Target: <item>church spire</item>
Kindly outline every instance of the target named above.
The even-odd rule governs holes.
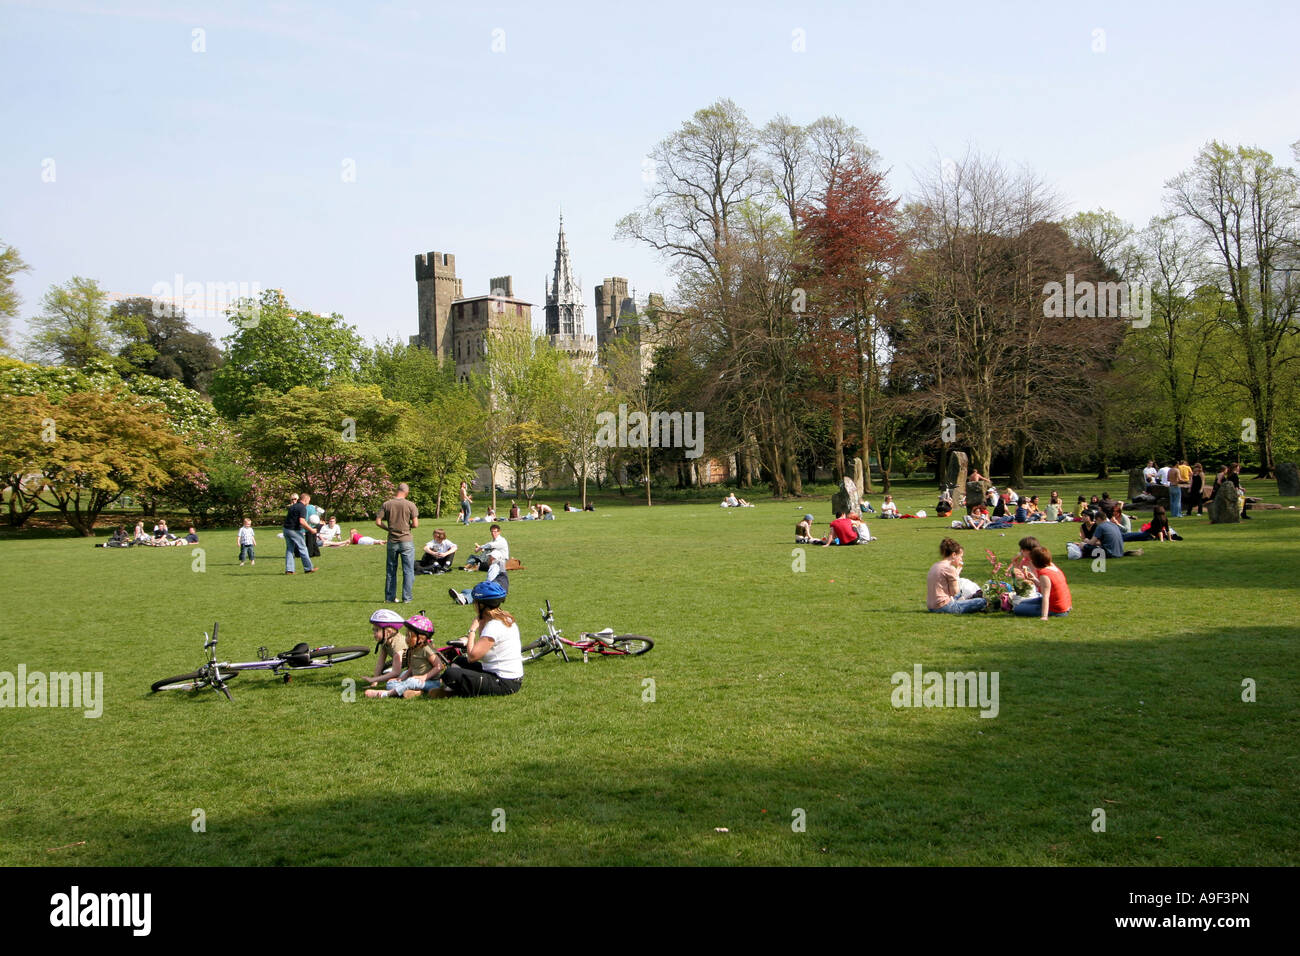
[[[574,277],[561,212],[555,257],[554,272],[546,293],[546,322],[548,335],[584,335],[584,311],[580,285]]]

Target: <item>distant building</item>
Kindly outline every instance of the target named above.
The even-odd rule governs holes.
[[[555,256],[554,271],[546,286],[545,301],[545,332],[551,345],[582,364],[590,365],[595,363],[597,356],[597,337],[587,333],[585,326],[585,305],[582,301],[580,282],[574,276],[561,216]]]
[[[531,303],[514,297],[512,276],[492,278],[490,294],[464,298],[462,294],[462,283],[455,273],[455,255],[445,253],[431,252],[415,256],[419,315],[419,334],[410,338],[411,345],[421,345],[431,350],[440,360],[450,358],[455,362],[457,378],[463,380],[482,363],[486,354],[488,333],[494,330],[512,328],[532,332]]]

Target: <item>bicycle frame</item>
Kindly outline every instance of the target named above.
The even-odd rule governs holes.
[[[214,622],[212,637],[205,631],[203,648],[207,655],[207,660],[198,668],[199,676],[197,683],[207,684],[221,691],[229,701],[233,699],[227,687],[223,671],[228,675],[246,671],[268,670],[287,683],[290,678],[290,674],[281,672],[324,668],[335,666],[330,659],[314,660],[307,663],[293,662],[280,656],[272,657],[265,646],[259,647],[259,660],[243,662],[217,661],[215,652],[219,624]]]
[[[549,644],[553,651],[559,654],[566,663],[570,661],[566,647],[573,648],[581,652],[584,663],[589,663],[589,653],[594,652],[609,656],[627,656],[621,651],[613,648],[597,633],[585,632],[580,635],[580,639],[576,641],[563,637],[562,630],[555,626],[553,610],[548,599],[542,616],[548,632],[540,639]]]

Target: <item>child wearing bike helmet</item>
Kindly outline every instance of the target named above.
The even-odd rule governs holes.
[[[464,653],[443,671],[441,688],[430,696],[496,696],[513,694],[521,688],[523,673],[522,647],[519,627],[511,615],[500,608],[506,597],[505,589],[496,581],[484,581],[473,588],[471,594],[477,613],[467,635]]]
[[[432,621],[421,611],[404,623],[406,647],[404,662],[406,666],[397,678],[388,680],[384,690],[373,688],[364,691],[367,698],[395,697],[409,699],[421,696],[425,692],[439,688],[441,683],[437,675],[441,672],[444,662],[430,642],[435,629]]]
[[[404,622],[401,616],[394,611],[387,609],[379,609],[370,616],[376,648],[376,662],[374,674],[361,679],[372,684],[398,679],[403,668],[403,663],[407,649],[406,640],[402,633]]]

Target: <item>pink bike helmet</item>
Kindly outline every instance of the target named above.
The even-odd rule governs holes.
[[[435,629],[433,622],[422,611],[405,621],[405,626],[409,629],[419,634],[426,636],[434,635]]]

